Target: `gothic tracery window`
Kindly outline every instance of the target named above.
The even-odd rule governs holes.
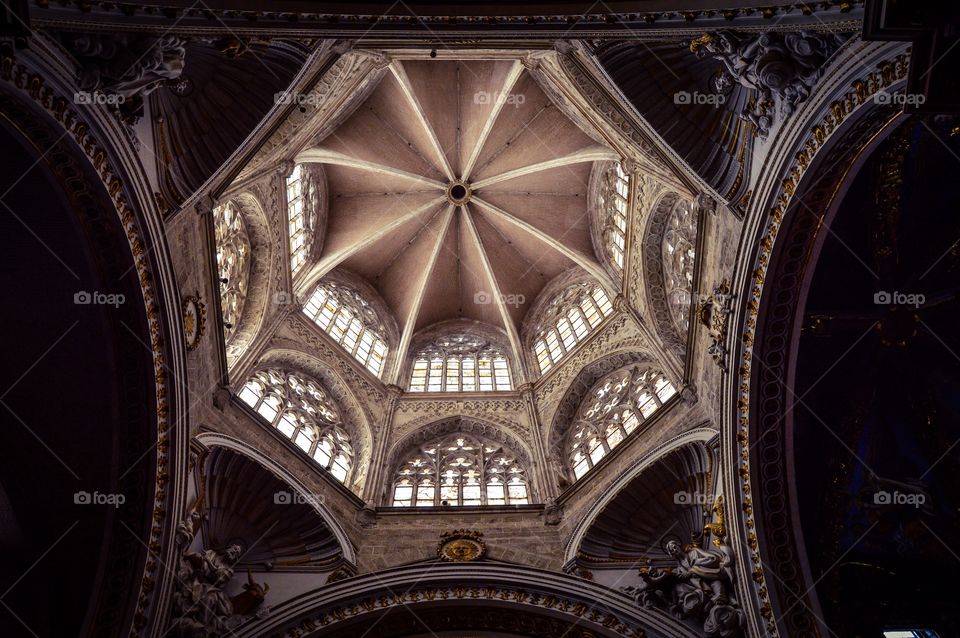
[[[509,505],[528,504],[529,493],[525,470],[517,460],[516,456],[499,443],[469,434],[454,433],[420,446],[401,461],[394,480],[392,505],[401,507],[434,506]]]
[[[238,396],[270,424],[275,427],[318,464],[342,482],[347,482],[353,462],[353,452],[349,436],[343,427],[339,411],[325,390],[317,383],[303,375],[275,368],[270,368],[254,374],[241,390]]]
[[[512,384],[507,358],[496,348],[483,339],[468,335],[457,335],[440,338],[414,355],[409,391],[414,392],[463,392],[512,390]]]
[[[304,313],[358,361],[377,376],[381,373],[388,350],[384,338],[385,330],[376,313],[369,303],[356,290],[337,283],[327,282],[319,284],[303,309]]]
[[[696,215],[690,202],[681,199],[674,207],[667,224],[664,235],[662,249],[664,283],[667,300],[674,322],[682,334],[687,334],[693,282],[696,232]]]
[[[229,341],[238,326],[246,299],[249,280],[251,245],[240,211],[233,203],[228,202],[214,208],[213,214],[217,264],[220,287],[220,295],[225,341]]]
[[[296,275],[304,264],[308,256],[310,244],[309,240],[315,223],[315,212],[318,205],[316,185],[305,168],[298,163],[286,181],[290,257],[292,275]]]
[[[603,288],[599,285],[577,284],[568,288],[556,296],[542,315],[534,340],[534,350],[541,373],[545,373],[563,358],[575,345],[581,341],[607,316],[612,312],[613,308]]]
[[[628,209],[629,177],[618,163],[604,175],[599,196],[599,207],[603,214],[603,236],[605,247],[610,258],[616,266],[618,270],[622,270],[624,265]]]
[[[651,368],[632,367],[614,372],[600,380],[580,406],[567,443],[568,460],[576,478],[580,478],[676,393],[674,386],[661,372]]]

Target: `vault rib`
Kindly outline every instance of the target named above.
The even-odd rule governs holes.
[[[295,163],[318,163],[331,164],[368,171],[384,175],[392,176],[429,186],[434,190],[444,190],[446,185],[437,180],[389,166],[352,157],[339,152],[317,147],[302,151],[295,159]]]
[[[322,256],[316,265],[312,267],[304,279],[304,288],[308,290],[327,274],[341,263],[360,251],[372,245],[413,219],[428,211],[433,210],[446,199],[442,197],[438,197],[384,225],[378,227],[362,237],[362,239],[333,253]]]
[[[577,151],[568,155],[525,166],[515,169],[474,182],[471,186],[474,191],[508,180],[547,170],[579,163],[609,160],[619,159],[615,152],[605,147],[597,146],[592,146]]]
[[[451,182],[456,180],[449,161],[433,129],[428,120],[421,104],[415,93],[401,61],[395,60],[390,64],[390,70],[413,109],[422,128],[426,132],[443,172]]]
[[[455,207],[450,205],[447,210],[428,260],[416,285],[413,302],[410,307],[404,320],[403,330],[397,350],[392,375],[394,382],[399,385],[401,381],[400,375],[404,365],[425,294],[438,258],[442,250],[454,216]]]
[[[490,292],[500,315],[502,324],[508,338],[513,353],[513,359],[516,363],[516,374],[518,385],[527,382],[523,352],[517,328],[507,309],[505,297],[502,293],[494,272],[470,212],[464,206],[462,216],[469,233],[478,251],[483,269],[491,288]]]
[[[504,210],[478,197],[474,196],[471,202],[480,208],[522,230],[540,241],[550,248],[559,252],[596,278],[599,282],[603,283],[611,290],[617,289],[607,272],[599,262],[587,255],[573,249],[527,222]]]
[[[462,174],[462,180],[467,180],[475,167],[476,163],[500,113],[509,96],[510,92],[523,71],[523,66],[519,61],[515,61],[506,77],[502,88],[497,94],[497,98],[463,169]]]

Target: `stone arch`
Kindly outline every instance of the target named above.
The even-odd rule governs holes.
[[[668,301],[664,278],[664,267],[662,253],[662,246],[668,223],[676,206],[684,200],[682,195],[675,191],[667,191],[660,195],[651,209],[644,231],[641,249],[645,290],[650,317],[666,349],[682,360],[685,354],[686,336],[678,331]]]
[[[544,288],[534,301],[523,320],[520,335],[524,358],[530,370],[539,371],[534,350],[534,344],[538,331],[551,304],[557,296],[569,288],[581,284],[598,286],[603,289],[612,304],[615,300],[617,291],[612,290],[578,266],[574,266],[553,278]]]
[[[276,366],[298,371],[311,377],[322,385],[341,410],[343,418],[343,427],[349,434],[356,449],[355,466],[348,487],[358,493],[365,481],[372,454],[373,431],[370,417],[349,386],[331,367],[313,354],[303,349],[286,346],[267,350],[251,369],[251,373],[264,367]],[[239,386],[247,380],[238,380]]]
[[[653,357],[643,352],[634,350],[625,350],[608,354],[584,366],[566,389],[550,424],[546,436],[548,457],[551,462],[557,462],[564,466],[562,450],[563,442],[581,404],[594,385],[604,376],[629,365],[644,364],[654,367],[660,366]]]
[[[571,638],[613,638],[643,635],[652,638],[694,638],[699,634],[670,616],[645,609],[624,594],[570,575],[517,565],[482,561],[455,564],[427,560],[380,574],[367,574],[325,585],[271,610],[271,614],[238,627],[235,632],[237,638],[264,636],[316,638],[320,636],[359,636],[379,623],[386,638],[421,633],[423,625],[416,623],[413,630],[390,628],[393,621],[381,622],[388,615],[403,623],[409,614],[388,614],[393,607],[406,607],[418,617],[430,617],[430,628],[467,630],[484,629],[533,636],[567,635]],[[486,625],[487,620],[501,623],[517,615],[525,617],[514,631],[502,625]],[[461,626],[449,627],[433,622],[435,610],[440,610],[448,620],[461,621]]]
[[[233,204],[241,215],[250,245],[250,261],[246,297],[238,326],[225,344],[228,361],[233,362],[237,361],[249,347],[261,330],[270,305],[270,297],[273,292],[271,285],[273,278],[271,271],[274,263],[274,247],[270,230],[270,222],[258,197],[250,191],[244,191],[218,203],[218,205],[229,203]]]
[[[708,444],[717,438],[717,431],[704,423],[665,442],[648,452],[636,461],[618,477],[616,481],[605,490],[598,499],[576,524],[565,546],[564,559],[565,566],[572,567],[577,558],[585,538],[597,519],[607,506],[626,488],[638,478],[666,459],[669,455],[683,451],[688,451],[686,463],[696,465],[699,460],[710,479],[709,486],[714,492],[722,488],[716,484],[714,476],[717,470],[717,461],[712,450]],[[657,539],[652,537],[651,542]]]
[[[353,567],[356,562],[356,553],[353,544],[336,518],[310,491],[304,483],[284,466],[247,443],[231,436],[215,432],[204,432],[196,435],[195,440],[206,448],[222,448],[230,450],[250,459],[288,485],[293,490],[302,497],[301,502],[309,504],[323,519],[339,543],[345,560]]]
[[[394,314],[376,289],[356,274],[344,268],[337,267],[307,288],[301,287],[301,292],[296,295],[298,306],[303,311],[300,316],[308,323],[335,341],[337,350],[348,360],[355,360],[355,355],[341,343],[333,338],[304,308],[321,285],[328,289],[334,288],[333,293],[340,297],[342,303],[353,314],[383,342],[386,352],[378,371],[367,369],[378,378],[382,378],[390,372],[397,356],[397,349],[400,338]],[[367,367],[367,362],[356,359],[362,367]]]
[[[416,354],[441,338],[460,334],[472,336],[486,341],[500,352],[508,361],[513,387],[517,386],[522,376],[524,361],[517,359],[506,332],[502,329],[484,322],[467,319],[452,319],[433,324],[422,329],[414,335],[408,348],[398,376],[398,384],[409,388],[409,382]]]
[[[422,417],[426,422],[393,443],[387,451],[385,467],[386,472],[381,494],[388,494],[393,478],[393,474],[404,455],[420,444],[448,434],[462,432],[486,438],[500,443],[517,455],[526,472],[528,484],[531,488],[531,496],[540,495],[540,487],[535,479],[533,464],[533,454],[528,445],[508,427],[509,421],[500,423],[481,417],[459,415],[445,418]]]

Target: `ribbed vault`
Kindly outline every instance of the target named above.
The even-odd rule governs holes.
[[[323,250],[299,283],[305,290],[338,266],[359,274],[375,287],[395,314],[401,333],[397,362],[402,362],[415,333],[442,320],[471,319],[502,328],[517,356],[520,352],[519,328],[528,308],[549,281],[576,265],[604,283],[610,279],[594,250],[586,211],[590,172],[594,162],[616,159],[614,152],[599,145],[562,114],[518,60],[395,60],[369,98],[332,133],[297,155],[296,161],[324,163],[330,192],[330,205]]]

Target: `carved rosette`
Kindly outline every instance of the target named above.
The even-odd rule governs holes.
[[[478,531],[461,529],[442,533],[437,548],[437,555],[441,560],[449,562],[470,562],[482,559],[486,554],[486,546],[482,538],[482,533]]]

